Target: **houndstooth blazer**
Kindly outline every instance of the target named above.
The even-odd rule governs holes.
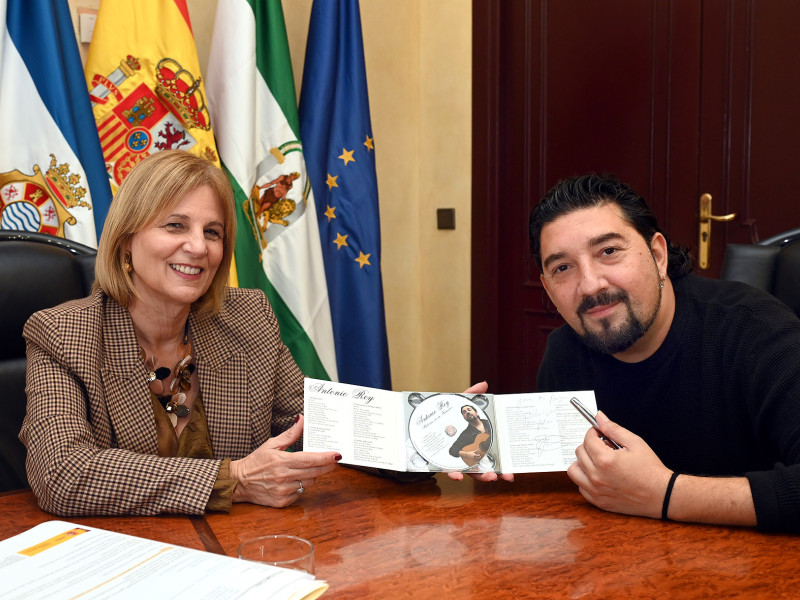
[[[138,355],[138,346],[129,312],[102,292],[35,313],[26,324],[23,334],[27,341],[27,413],[19,437],[28,448],[27,475],[42,509],[59,515],[203,513],[223,458],[241,459],[273,435],[290,427],[303,407],[303,377],[286,346],[281,342],[277,320],[265,296],[261,291],[230,288],[222,311],[215,317],[203,318],[192,312],[189,322],[199,379],[215,459],[157,457],[156,429],[144,366]]]

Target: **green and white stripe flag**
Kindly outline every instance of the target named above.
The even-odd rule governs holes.
[[[239,287],[263,289],[278,316],[282,337],[304,374],[311,377],[337,380],[337,371],[327,287],[313,196],[307,176],[300,138],[296,96],[281,0],[219,0],[206,78],[207,96],[221,161],[233,184],[237,210],[236,273]]]

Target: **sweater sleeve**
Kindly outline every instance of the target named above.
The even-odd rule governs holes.
[[[764,531],[780,531],[800,533],[800,371],[797,366],[800,355],[800,322],[790,309],[773,297],[753,290],[746,292],[750,298],[744,311],[735,309],[720,318],[726,319],[727,339],[721,354],[735,357],[721,363],[729,385],[728,396],[742,398],[746,404],[752,431],[760,450],[773,461],[772,468],[748,469],[745,475],[749,482],[757,518],[757,527]]]
[[[765,531],[781,531],[795,533],[800,533],[800,465],[794,465],[786,466],[778,462],[771,471],[750,472],[746,474],[749,481],[755,505],[758,529]]]
[[[777,461],[772,470],[751,471],[746,474],[749,481],[756,511],[758,528],[765,531],[786,531],[800,533],[800,371],[797,366],[800,355],[800,323],[793,314],[786,315],[780,306],[769,316],[768,323],[758,319],[748,342],[747,364],[743,366],[755,434],[765,448],[773,449]]]

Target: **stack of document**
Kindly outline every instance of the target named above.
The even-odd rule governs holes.
[[[206,598],[247,599],[313,600],[323,594],[329,585],[304,572],[280,568],[61,521],[48,521],[9,539],[0,541],[0,598],[6,600],[65,599],[79,597],[86,600],[160,598],[199,600]]]

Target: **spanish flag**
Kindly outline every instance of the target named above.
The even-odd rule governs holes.
[[[85,72],[110,184],[114,193],[131,169],[148,155],[167,149],[181,149],[200,155],[219,165],[214,136],[206,103],[206,96],[187,8],[186,0],[102,0],[86,63]]]

